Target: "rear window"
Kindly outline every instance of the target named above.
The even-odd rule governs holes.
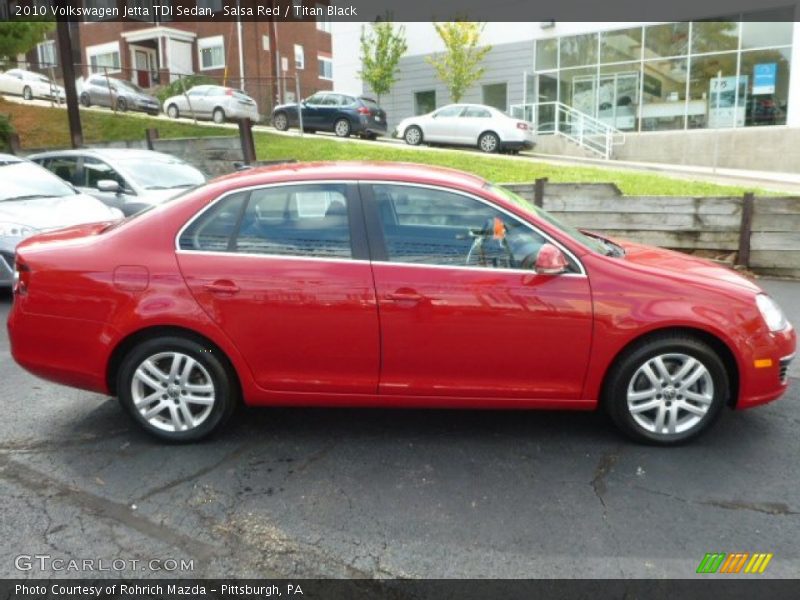
[[[371,109],[379,109],[379,107],[378,103],[374,100],[370,98],[366,98],[362,97],[360,99],[364,105]]]

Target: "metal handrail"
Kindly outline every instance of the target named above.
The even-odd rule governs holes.
[[[517,104],[510,106],[510,115],[531,122],[538,133],[560,135],[606,159],[611,158],[613,146],[625,144],[625,133],[594,117],[561,102],[551,101],[537,103]],[[553,118],[552,124],[546,123],[552,127],[543,132],[540,116],[542,107],[550,107]]]

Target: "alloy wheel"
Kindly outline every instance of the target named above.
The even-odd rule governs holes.
[[[215,387],[209,371],[199,362],[190,356],[181,352],[171,351],[157,353],[143,360],[134,371],[131,386],[131,393],[134,409],[153,427],[159,430],[169,432],[185,432],[196,428],[206,421],[213,410],[216,398]]]
[[[406,130],[404,137],[406,142],[410,145],[418,145],[421,141],[421,130],[417,127],[411,127]]]
[[[350,132],[350,126],[349,122],[345,119],[340,119],[335,123],[334,128],[335,134],[340,137],[345,137],[349,136]]]
[[[482,135],[479,141],[480,149],[484,152],[488,153],[492,153],[497,150],[499,145],[499,141],[496,135],[489,133],[487,133]]]
[[[647,360],[634,373],[627,388],[627,408],[634,421],[645,431],[658,435],[671,435],[685,433],[698,426],[708,414],[714,400],[714,383],[708,368],[698,359],[683,353],[670,353],[655,356]]]

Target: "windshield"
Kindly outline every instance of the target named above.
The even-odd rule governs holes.
[[[488,188],[505,199],[520,205],[532,212],[541,219],[552,225],[561,231],[590,249],[602,254],[608,254],[608,248],[604,242],[597,238],[591,237],[583,233],[575,227],[565,224],[546,211],[532,204],[522,197],[515,193],[503,187],[491,184],[488,184]]]
[[[115,80],[115,84],[119,87],[126,90],[141,94],[144,94],[144,91],[134,83],[120,80]]]
[[[205,176],[194,167],[185,163],[174,161],[155,161],[151,159],[122,159],[118,162],[126,171],[127,176],[140,187],[153,190],[162,189],[175,189],[199,185],[205,183]]]
[[[0,179],[3,183],[0,187],[0,202],[13,200],[46,197],[63,197],[77,194],[77,192],[62,180],[43,168],[29,162],[13,162],[9,163],[0,163]]]

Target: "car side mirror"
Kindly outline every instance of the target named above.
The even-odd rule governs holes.
[[[96,185],[96,189],[101,192],[110,193],[119,193],[121,190],[119,183],[117,181],[108,179],[104,179],[98,181]]]
[[[535,263],[535,269],[536,273],[546,275],[555,275],[563,273],[567,271],[568,264],[566,258],[561,250],[552,244],[544,243],[539,251]]]

